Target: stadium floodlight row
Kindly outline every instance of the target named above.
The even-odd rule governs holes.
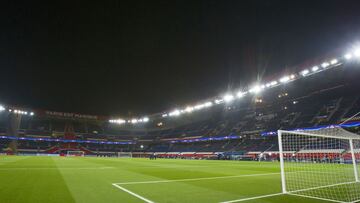
[[[227,93],[220,97],[215,98],[210,101],[206,101],[193,106],[187,106],[181,109],[175,109],[171,111],[162,114],[162,118],[171,117],[177,117],[183,114],[187,114],[196,111],[201,110],[217,105],[225,103],[230,103],[245,96],[249,94],[257,94],[267,89],[279,86],[279,85],[288,83],[327,70],[337,67],[348,61],[355,59],[356,60],[360,60],[360,48],[356,48],[351,51],[343,56],[338,58],[334,58],[330,60],[323,61],[322,63],[303,70],[297,73],[282,76],[279,80],[275,80],[260,84],[257,84],[251,87],[246,90],[235,92],[231,92]],[[122,119],[112,120],[108,121],[111,123],[121,124],[130,123],[134,124],[138,123],[136,119],[126,121]]]
[[[179,109],[175,109],[166,113],[162,113],[161,118],[173,117],[177,117],[183,114],[189,114],[195,111],[203,110],[211,107],[217,105],[234,102],[236,99],[240,99],[250,94],[257,94],[265,90],[285,84],[300,79],[304,78],[317,73],[337,67],[349,61],[360,61],[360,46],[352,50],[341,57],[330,59],[332,60],[327,60],[317,65],[304,69],[300,72],[287,75],[284,75],[277,80],[274,80],[263,83],[257,83],[249,88],[242,88],[242,91],[234,92],[228,92],[222,96],[213,98],[204,102],[199,103],[193,106],[189,105],[183,108]],[[141,118],[135,118],[129,119],[115,118],[108,120],[109,123],[114,124],[120,125],[127,124],[133,124],[131,125],[146,123],[150,121],[149,117],[146,116]],[[34,116],[34,112],[27,111],[16,109],[14,109],[0,105],[0,112],[8,110],[11,113],[17,114]]]
[[[146,123],[150,120],[149,119],[148,117],[143,117],[145,118],[139,118],[141,119],[135,118],[130,120],[118,119],[110,119],[109,121],[110,123],[121,124],[129,123],[133,124],[142,123]]]
[[[29,112],[24,110],[16,109],[8,108],[8,111],[11,113],[17,114],[24,115],[34,116],[34,112]],[[5,106],[1,105],[0,106],[0,112],[6,111],[7,109]]]

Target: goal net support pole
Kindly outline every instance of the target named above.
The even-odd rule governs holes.
[[[350,139],[349,142],[349,144],[351,152],[352,162],[354,170],[355,181],[358,182],[359,182],[358,170],[357,166],[355,153],[354,148],[353,139]]]
[[[282,132],[280,129],[278,132],[278,136],[279,152],[280,163],[281,171],[281,175],[282,191],[283,193],[287,193],[286,188],[285,176],[284,163],[283,144],[282,146]]]

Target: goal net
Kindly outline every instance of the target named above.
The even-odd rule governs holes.
[[[84,156],[84,152],[82,151],[67,151],[67,156]]]
[[[132,158],[132,153],[130,152],[118,152],[118,157],[121,158]]]
[[[351,133],[337,126],[332,126],[321,130],[299,131],[288,131],[278,130],[282,186],[283,193],[294,195],[338,202],[353,202],[360,201],[359,162],[360,164],[360,135]]]

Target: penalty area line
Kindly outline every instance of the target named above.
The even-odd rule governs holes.
[[[154,203],[154,202],[139,195],[125,188],[120,186],[115,183],[112,184],[112,185],[117,188],[135,197],[137,197],[137,198],[142,200],[148,203]]]
[[[147,184],[164,183],[180,182],[195,181],[209,180],[224,179],[238,178],[245,177],[250,177],[265,176],[274,175],[278,175],[281,173],[263,173],[259,174],[248,174],[229,176],[223,176],[209,177],[197,178],[179,179],[161,180],[148,181],[132,182],[125,182],[115,183],[113,184],[122,185],[143,184]]]
[[[237,202],[248,201],[258,199],[270,197],[282,195],[284,195],[284,193],[273,193],[275,194],[271,194],[265,195],[257,196],[246,198],[245,198],[234,200],[227,201],[221,202],[219,203],[232,203]]]

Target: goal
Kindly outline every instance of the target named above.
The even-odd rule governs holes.
[[[292,131],[278,130],[279,153],[281,170],[282,190],[285,194],[300,196],[336,202],[353,202],[360,201],[359,162],[360,164],[360,135],[349,132],[337,126],[332,126],[318,130]]]
[[[67,151],[67,156],[84,156],[85,155],[84,151]]]
[[[132,152],[118,152],[118,157],[121,158],[132,158]]]

